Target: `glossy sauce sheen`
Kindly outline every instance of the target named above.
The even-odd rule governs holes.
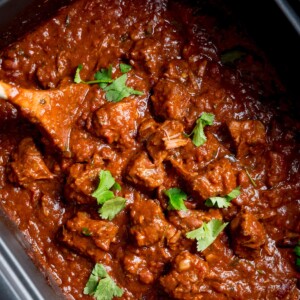
[[[81,78],[92,81],[95,72],[112,64],[114,79],[121,75],[119,68],[121,62],[131,64],[133,68],[128,74],[127,85],[144,93],[140,96],[130,96],[117,103],[106,102],[104,91],[96,85],[89,86],[88,94],[77,112],[79,116],[71,131],[68,145],[63,152],[34,125],[25,120],[15,107],[4,101],[0,101],[0,194],[1,206],[7,214],[19,227],[31,244],[30,254],[43,271],[53,277],[68,299],[91,299],[82,293],[95,261],[105,265],[110,275],[124,291],[123,299],[300,299],[293,249],[299,238],[300,226],[299,135],[299,123],[287,114],[285,108],[284,88],[262,52],[235,27],[211,16],[211,12],[198,4],[197,9],[172,1],[140,1],[136,0],[114,1],[81,0],[58,11],[55,17],[1,52],[0,65],[0,80],[27,88],[50,89],[63,87],[72,83],[77,65],[82,64]],[[127,199],[126,208],[111,221],[100,220],[96,200],[91,195],[97,186],[99,170],[109,170],[123,189],[116,194]],[[186,233],[197,228],[212,219],[219,219],[230,223],[213,244],[201,253],[196,251],[196,242],[185,237]],[[182,132],[191,133],[197,119],[203,112],[214,113],[215,123],[205,128],[207,143],[197,148]],[[188,194],[187,211],[168,210],[168,200],[162,191],[178,186]],[[204,204],[206,198],[226,195],[237,186],[241,186],[241,193],[227,209],[208,209]],[[242,58],[230,64],[221,64],[221,53],[238,46],[247,49]],[[89,236],[82,235],[82,228],[88,228],[93,234]],[[183,144],[166,143],[179,138]]]

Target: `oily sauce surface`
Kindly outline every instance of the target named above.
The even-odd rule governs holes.
[[[128,74],[127,85],[144,94],[129,96],[116,103],[108,102],[104,91],[97,85],[90,85],[85,101],[78,109],[78,118],[71,131],[69,145],[65,152],[60,151],[49,137],[24,118],[17,108],[0,99],[0,206],[18,226],[32,246],[30,254],[44,272],[53,277],[68,299],[91,299],[83,294],[83,289],[95,262],[105,265],[110,275],[124,291],[123,299],[299,299],[298,279],[293,249],[300,238],[299,123],[285,112],[285,90],[263,53],[234,26],[213,17],[213,10],[199,4],[197,8],[173,1],[106,0],[80,0],[59,10],[55,17],[0,52],[0,80],[29,89],[46,89],[61,88],[73,83],[76,67],[82,63],[81,79],[92,80],[96,71],[112,67],[114,79],[120,76],[119,63],[131,64],[132,69]],[[96,201],[91,195],[99,183],[98,175],[101,170],[109,170],[123,189],[116,194],[127,199],[126,206],[112,221],[101,220]],[[212,245],[201,252],[197,251],[195,241],[186,238],[186,233],[213,219],[230,223],[218,236]],[[214,114],[215,120],[212,126],[205,127],[206,142],[198,148],[183,133],[190,133],[203,112]],[[176,186],[189,195],[185,203],[188,210],[168,210],[168,199],[163,192]],[[209,197],[224,196],[239,186],[241,192],[228,208],[208,208],[204,203]],[[236,59],[224,60],[224,54],[236,53],[240,53]],[[88,228],[93,235],[87,236],[82,233],[82,228]]]

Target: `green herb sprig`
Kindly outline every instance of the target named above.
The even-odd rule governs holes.
[[[171,210],[187,210],[186,206],[185,206],[184,202],[187,198],[187,196],[181,189],[177,188],[172,188],[168,190],[163,191],[165,192],[164,193],[169,199],[169,204],[168,209]]]
[[[213,219],[206,223],[204,222],[202,226],[199,228],[190,232],[186,233],[186,237],[189,239],[196,239],[197,241],[197,251],[203,251],[213,243],[217,237],[223,230],[228,224],[229,223],[221,223],[223,222],[217,219]]]
[[[234,199],[240,195],[240,187],[238,187],[233,190],[227,195],[223,197],[212,197],[208,198],[205,202],[205,205],[208,207],[228,208],[231,204],[230,202]]]
[[[109,170],[101,170],[99,174],[99,184],[96,190],[91,195],[96,198],[98,204],[102,206],[98,211],[102,219],[107,219],[112,220],[118,213],[122,211],[126,203],[126,199],[121,197],[116,197],[111,189],[121,190],[121,186],[117,183],[111,174]]]
[[[204,127],[208,125],[212,125],[214,121],[215,116],[213,114],[204,112],[201,116],[197,119],[196,124],[192,132],[188,135],[186,136],[192,136],[192,141],[195,146],[198,147],[204,144],[207,140],[207,139],[204,132]]]
[[[84,289],[84,294],[93,296],[96,300],[111,300],[115,297],[121,297],[124,293],[122,289],[116,285],[116,284],[111,277],[110,277],[105,268],[102,264],[97,263],[94,267]]]
[[[90,81],[84,81],[81,79],[80,72],[83,68],[83,65],[79,65],[76,70],[74,78],[74,83],[95,84],[99,84],[99,87],[103,89],[106,93],[105,96],[108,102],[118,102],[127,97],[131,95],[143,95],[143,92],[131,88],[126,85],[127,79],[127,74],[132,68],[131,66],[123,63],[119,64],[120,71],[124,74],[119,77],[115,79],[112,78],[112,68],[111,64],[107,69],[101,69],[94,74],[94,80]]]

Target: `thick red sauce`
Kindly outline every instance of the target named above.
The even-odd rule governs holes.
[[[300,200],[298,122],[282,112],[273,99],[286,91],[262,51],[256,48],[251,40],[234,27],[208,15],[204,5],[201,9],[170,1],[106,0],[80,0],[56,12],[56,16],[2,51],[0,58],[0,80],[29,89],[45,89],[64,88],[72,83],[77,65],[84,64],[81,76],[84,80],[92,80],[95,72],[112,65],[114,78],[120,76],[119,65],[122,61],[134,67],[128,74],[127,85],[144,93],[130,96],[117,103],[107,102],[104,91],[96,85],[89,86],[87,96],[78,109],[78,118],[72,128],[68,147],[64,153],[16,108],[8,102],[0,99],[0,206],[18,226],[30,243],[32,250],[30,254],[43,270],[52,276],[68,299],[91,299],[83,294],[83,290],[95,262],[105,265],[110,275],[124,291],[123,299],[299,299],[298,279],[293,249],[299,239],[300,227]],[[99,170],[109,170],[123,188],[117,194],[127,199],[126,208],[111,221],[100,220],[96,201],[91,195],[97,186]],[[197,251],[195,241],[186,238],[186,234],[212,219],[218,219],[230,223],[210,247],[202,252]],[[196,121],[203,112],[213,113],[215,117],[214,125],[205,127],[206,143],[198,148],[182,132],[192,132]],[[163,191],[176,186],[187,193],[187,211],[168,210],[168,200]],[[227,209],[209,208],[204,205],[205,199],[215,196],[224,196],[239,185],[242,192]],[[230,63],[224,63],[224,52],[237,47],[244,50],[240,58]],[[103,230],[104,234],[84,236],[80,226]],[[172,144],[174,136],[180,139],[183,144]],[[70,105],[66,94],[65,105]]]

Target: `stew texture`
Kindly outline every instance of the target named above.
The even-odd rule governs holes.
[[[55,16],[0,52],[0,80],[33,91],[64,91],[63,96],[49,106],[46,98],[40,98],[38,111],[47,111],[42,120],[30,118],[26,110],[0,99],[0,193],[1,207],[18,226],[31,245],[30,254],[43,271],[54,279],[68,299],[113,299],[156,299],[300,299],[295,249],[300,231],[299,123],[289,115],[284,87],[263,53],[244,32],[226,21],[230,14],[226,10],[215,19],[213,7],[203,3],[194,6],[175,1],[152,0],[80,0],[59,10]],[[102,298],[108,292],[99,287],[98,295],[84,288],[95,265],[115,285],[116,294]],[[72,92],[82,88],[82,101]]]

